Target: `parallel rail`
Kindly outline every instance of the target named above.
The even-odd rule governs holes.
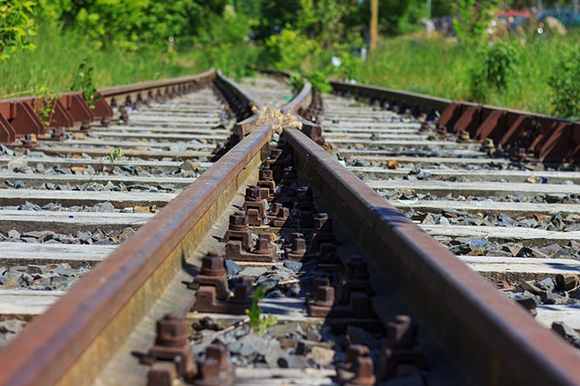
[[[519,158],[536,158],[541,161],[557,163],[568,162],[577,162],[580,158],[580,123],[551,116],[490,106],[467,102],[461,102],[409,92],[405,92],[376,86],[358,85],[340,82],[331,82],[334,92],[340,95],[354,95],[398,110],[402,113],[408,110],[416,116],[422,113],[435,120],[438,128],[456,134],[467,132],[471,138],[479,140],[490,139],[507,153]]]
[[[286,128],[284,137],[299,177],[310,183],[324,206],[330,210],[337,221],[354,236],[357,246],[368,258],[373,286],[381,294],[373,303],[373,308],[384,323],[392,316],[383,304],[388,289],[400,298],[449,351],[474,383],[486,384],[576,384],[580,378],[577,354],[554,334],[542,328],[522,309],[502,296],[489,284],[405,217],[309,138],[313,134]],[[0,352],[0,361],[3,365],[0,380],[1,385],[88,384],[97,376],[123,344],[125,339],[159,298],[174,275],[182,269],[184,257],[191,255],[235,196],[240,187],[253,180],[269,149],[273,128],[265,125],[240,132],[239,143],[108,258],[93,270],[74,288]],[[296,111],[303,105],[312,106],[314,98],[307,85],[286,108]],[[353,92],[350,86],[334,84],[337,90]]]

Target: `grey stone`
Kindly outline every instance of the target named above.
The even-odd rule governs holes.
[[[264,358],[267,364],[272,368],[289,368],[288,358],[288,354],[282,349],[280,344],[278,340],[274,339],[269,342]]]
[[[10,156],[12,156],[14,155],[14,151],[9,148],[5,146],[0,144],[0,149],[1,149],[3,154]]]
[[[371,349],[380,347],[380,342],[376,339],[369,333],[363,329],[359,327],[353,326],[347,326],[347,333],[350,339],[353,343],[362,344],[370,347]]]
[[[542,289],[551,291],[555,288],[555,284],[554,280],[550,277],[546,278],[547,279],[542,280],[536,284],[537,286],[538,287]]]
[[[242,272],[241,270],[240,275],[243,276],[257,277],[262,275],[267,272],[268,272],[268,269],[263,267],[246,267]]]
[[[263,335],[259,335],[251,333],[234,342],[227,347],[233,353],[237,353],[241,355],[246,357],[255,354],[260,354],[265,352],[268,347],[269,343],[269,339]]]
[[[50,190],[54,190],[56,187],[57,186],[53,183],[47,182],[46,184],[45,182],[46,189]]]
[[[15,239],[19,239],[21,236],[21,234],[15,230],[11,230],[7,232],[8,236],[9,237]]]
[[[23,171],[28,167],[28,163],[26,157],[22,156],[23,157],[19,157],[15,158],[9,162],[7,166],[9,171]]]
[[[283,266],[289,269],[294,272],[298,272],[302,267],[303,264],[299,262],[290,260],[285,260],[283,264]]]
[[[38,163],[36,166],[36,171],[40,173],[43,173],[45,170],[45,168],[43,164],[42,163]]]
[[[227,259],[229,260],[225,260],[224,266],[225,264],[226,274],[229,276],[237,276],[241,269],[239,265],[235,262],[233,260]]]
[[[114,213],[115,211],[115,209],[113,205],[109,202],[105,202],[103,203],[99,203],[94,206],[94,207],[96,210],[96,212],[101,212]]]

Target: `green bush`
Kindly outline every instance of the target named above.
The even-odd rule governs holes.
[[[557,116],[570,119],[580,120],[580,48],[576,48],[563,56],[556,65],[550,78],[549,83],[551,90],[551,101],[553,108],[552,113]]]
[[[0,1],[0,60],[5,61],[18,49],[25,49],[34,50],[35,46],[29,40],[29,36],[34,35],[35,25],[34,21],[31,17],[35,3],[33,1],[19,0],[11,0],[9,1]]]
[[[302,65],[309,55],[316,54],[321,50],[317,42],[309,39],[298,31],[286,29],[279,34],[270,36],[266,41],[266,47],[273,61],[276,68],[290,71],[301,72]]]
[[[513,85],[517,83],[521,74],[522,56],[520,48],[508,42],[501,41],[488,48],[482,50],[478,60],[470,73],[470,86],[471,96],[476,100],[480,102],[485,102],[490,93],[497,92],[503,92]]]

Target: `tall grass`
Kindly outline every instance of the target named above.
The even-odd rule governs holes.
[[[47,87],[58,92],[67,91],[73,83],[79,64],[84,58],[89,57],[95,69],[94,78],[97,87],[102,87],[191,74],[208,69],[209,63],[197,61],[204,54],[193,50],[171,59],[164,51],[151,48],[143,49],[133,53],[114,48],[95,51],[86,37],[73,33],[66,33],[50,28],[42,28],[34,39],[36,51],[18,51],[6,62],[0,62],[0,98],[5,98],[31,94],[40,87]]]
[[[516,109],[551,114],[549,79],[554,65],[563,53],[580,44],[580,30],[571,30],[567,36],[549,36],[536,37],[525,42],[516,41],[512,43],[522,45],[522,53],[520,74],[505,91],[490,90],[485,93],[485,100],[476,100],[470,92],[471,74],[481,59],[481,49],[458,44],[454,41],[439,37],[427,37],[419,35],[382,39],[376,53],[358,68],[356,79],[359,83],[378,85],[390,88],[410,91],[458,100],[474,101]],[[313,62],[315,67],[321,66],[321,60]]]

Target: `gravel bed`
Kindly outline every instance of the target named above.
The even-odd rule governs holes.
[[[240,366],[254,368],[299,368],[332,369],[334,363],[344,362],[346,358],[346,347],[352,343],[366,344],[371,350],[370,355],[376,360],[385,338],[374,336],[363,329],[355,326],[336,326],[317,324],[305,324],[297,322],[283,321],[268,329],[267,334],[258,334],[252,331],[249,326],[243,325],[224,333],[220,334],[219,329],[211,318],[205,318],[194,324],[195,334],[190,339],[195,359],[202,359],[206,347],[211,343],[222,342],[228,349],[232,363]]]
[[[577,241],[571,240],[565,245],[555,243],[540,247],[531,246],[524,242],[499,242],[491,241],[486,238],[470,238],[462,237],[434,236],[434,238],[449,249],[449,250],[457,255],[480,256],[519,257],[550,258],[567,259],[580,259],[580,245]]]
[[[113,206],[110,202],[98,203],[92,206],[88,205],[78,206],[64,206],[60,203],[49,203],[44,205],[40,205],[28,202],[26,202],[22,205],[12,206],[0,206],[0,210],[15,210],[38,211],[46,211],[79,212],[89,212],[112,213],[157,213],[160,209],[155,206],[157,205],[127,207],[120,209]]]
[[[89,267],[73,268],[67,263],[61,263],[59,264],[35,265],[4,267],[0,267],[0,289],[23,289],[32,290],[51,291],[56,290],[63,291],[67,290],[75,283],[86,273],[91,269]]]
[[[94,176],[126,176],[149,177],[199,177],[206,169],[201,167],[199,163],[203,160],[187,160],[182,162],[180,159],[170,159],[167,161],[181,162],[180,166],[171,170],[167,170],[167,168],[158,168],[154,166],[136,166],[130,165],[102,166],[101,170],[95,170],[92,165],[65,167],[58,166],[48,167],[41,163],[37,163],[34,167],[28,165],[27,157],[19,157],[14,159],[0,169],[0,173],[21,173],[25,175],[33,174],[47,176],[71,175]],[[13,187],[14,184],[0,185],[1,188]],[[127,158],[130,160],[142,160],[137,158]]]
[[[428,213],[411,210],[405,213],[407,217],[424,225],[452,225],[514,227],[518,227],[540,229],[551,231],[580,231],[580,215],[571,215],[563,216],[559,213],[553,215],[537,213],[529,216],[525,216],[511,217],[505,214],[488,211],[483,211],[480,213],[468,213],[452,209],[446,209],[439,213]]]
[[[576,306],[580,305],[580,288],[573,285],[571,289],[562,279],[562,275],[557,275],[555,279],[548,277],[542,280],[533,280],[523,282],[513,288],[505,288],[502,292],[509,298],[515,301],[524,307],[534,316],[537,314],[536,308],[540,305],[569,305]],[[580,350],[580,334],[570,326],[560,321],[552,323],[552,329],[565,339],[570,345]],[[576,277],[576,283],[578,282]]]
[[[32,231],[21,233],[15,230],[10,230],[5,234],[0,231],[0,242],[27,243],[38,244],[36,243],[49,244],[75,244],[98,245],[119,245],[133,235],[137,231],[130,227],[127,227],[120,230],[119,229],[106,232],[98,228],[91,232],[76,231],[76,235],[56,233],[52,231]]]
[[[435,193],[417,193],[414,189],[402,188],[392,190],[382,189],[378,190],[379,194],[390,200],[416,200],[433,201],[437,200],[458,201],[487,201],[504,202],[527,203],[551,203],[574,204],[580,204],[580,194],[540,194],[530,197],[520,194],[515,194],[496,196],[492,196],[456,195],[452,193],[445,195],[439,195]]]

